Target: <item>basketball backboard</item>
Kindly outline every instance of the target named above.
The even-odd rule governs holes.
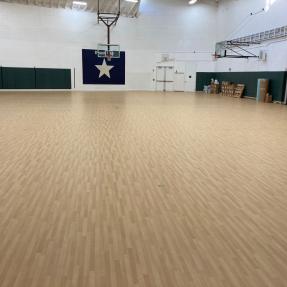
[[[97,53],[98,57],[103,58],[107,58],[108,60],[112,58],[120,58],[120,45],[116,44],[103,44],[99,43],[97,49]]]

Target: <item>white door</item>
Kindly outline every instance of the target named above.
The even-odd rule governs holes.
[[[174,83],[174,68],[172,66],[168,66],[167,68],[166,66],[166,76],[165,91],[173,91]]]
[[[157,66],[156,69],[156,90],[159,91],[173,91],[173,84],[174,80],[173,71],[173,67],[171,66]]]
[[[174,91],[179,92],[184,92],[185,90],[185,74],[183,73],[176,72],[174,75]]]
[[[164,67],[160,66],[157,66],[156,69],[156,91],[163,91],[164,89],[164,79],[165,75],[164,77],[165,72]]]
[[[185,66],[185,91],[190,91],[194,92],[196,89],[196,63],[194,62],[187,62]]]

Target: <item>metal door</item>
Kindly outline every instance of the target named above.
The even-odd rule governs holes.
[[[173,66],[157,66],[156,69],[156,90],[159,91],[173,91],[174,76],[173,73]]]

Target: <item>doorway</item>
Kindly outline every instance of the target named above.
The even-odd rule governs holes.
[[[163,92],[169,91],[173,91],[174,75],[173,77],[174,71],[174,67],[172,66],[157,66],[156,69],[156,91],[165,91]]]

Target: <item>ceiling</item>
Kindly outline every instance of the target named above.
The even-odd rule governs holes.
[[[75,0],[79,2],[85,2],[88,4],[85,6],[72,3],[74,0],[0,0],[3,2],[14,3],[44,7],[53,8],[58,8],[78,10],[91,12],[96,14],[98,10],[98,0]],[[100,4],[100,10],[103,12],[110,12],[117,13],[119,4],[118,6],[119,1],[121,2],[121,15],[128,17],[135,17],[138,15],[140,3],[140,0],[138,0],[138,3],[129,2],[125,0],[103,0],[99,0]],[[218,3],[220,0],[207,0],[209,1]],[[179,1],[175,0],[173,1]]]
[[[82,5],[73,4],[73,0],[0,0],[3,2],[14,3],[37,6],[53,8],[62,8],[92,12],[97,13],[98,9],[98,0],[76,0],[79,1],[83,1],[87,3],[86,7]],[[121,16],[134,17],[137,15],[139,7],[139,3],[128,2],[124,0],[120,0],[121,4]],[[118,0],[100,0],[100,8],[102,12],[111,12],[116,13],[118,10]]]

